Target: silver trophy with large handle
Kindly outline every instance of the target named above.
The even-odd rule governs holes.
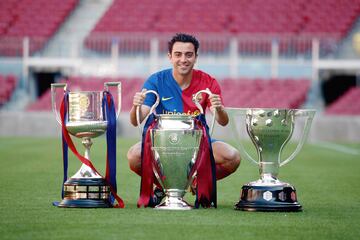
[[[186,192],[197,173],[194,167],[197,161],[199,149],[203,133],[195,122],[195,116],[180,114],[159,114],[155,116],[155,126],[151,130],[151,148],[153,156],[152,168],[155,176],[165,193],[165,199],[154,209],[165,210],[190,210],[194,208],[183,199]],[[150,110],[150,115],[159,103],[160,99],[157,93],[152,90],[147,90],[145,94],[151,93],[157,95],[157,100]],[[198,95],[202,93],[212,94],[204,90],[195,94],[194,99],[196,106],[200,107],[200,112],[204,112],[196,100]],[[139,107],[137,107],[136,112],[138,125],[141,133],[139,111]],[[146,121],[147,116],[144,121]]]
[[[260,179],[244,185],[242,188],[240,200],[235,206],[235,210],[256,211],[301,211],[302,207],[298,201],[295,188],[289,183],[283,182],[278,179],[279,171],[280,167],[293,160],[300,151],[306,140],[309,132],[312,120],[315,114],[315,110],[296,109],[244,108],[227,108],[233,133],[236,139],[237,145],[241,155],[259,167]],[[297,146],[290,156],[284,160],[281,159],[283,150],[286,145],[294,135],[295,126],[301,128],[299,140]],[[241,141],[241,135],[248,135],[256,149],[258,160],[254,159],[245,148]]]
[[[104,91],[67,91],[67,84],[63,83],[57,83],[51,84],[52,106],[54,112],[57,120],[62,127],[63,122],[68,133],[77,138],[82,139],[82,143],[85,148],[85,153],[83,157],[91,162],[90,153],[90,149],[92,145],[92,139],[104,134],[107,130],[109,124],[103,102],[104,92],[109,90],[110,86],[116,88],[118,105],[117,106],[116,119],[118,118],[121,106],[121,82],[106,82],[104,85]],[[92,168],[83,163],[78,171],[63,184],[63,198],[58,207],[97,208],[111,207],[110,200],[110,186],[101,175]],[[68,94],[68,104],[63,120],[57,105],[59,95],[63,98],[64,94]],[[61,89],[61,95],[57,93]]]

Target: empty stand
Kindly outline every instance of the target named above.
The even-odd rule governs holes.
[[[0,107],[9,101],[16,87],[17,83],[17,77],[13,75],[0,75]]]
[[[340,97],[331,104],[331,105],[327,107],[325,113],[331,115],[360,115],[360,87],[352,87]]]
[[[185,0],[180,5],[178,0],[159,0],[155,1],[145,0],[130,1],[126,0],[114,0],[112,5],[93,29],[87,39],[87,46],[95,50],[101,51],[102,49],[88,43],[99,39],[104,41],[103,36],[113,36],[120,35],[119,44],[127,39],[126,34],[131,36],[135,33],[146,33],[167,34],[177,32],[195,33],[199,35],[203,33],[211,33],[219,35],[225,35],[264,34],[272,38],[288,36],[304,37],[313,36],[321,37],[330,36],[340,40],[346,35],[360,14],[360,0],[306,0],[226,0],[199,0],[195,1]],[[289,43],[280,43],[280,51],[284,52],[292,50],[307,51],[311,45],[309,42],[300,41]],[[263,48],[271,51],[268,43],[248,46],[244,46],[244,43],[239,43],[239,49]],[[219,45],[215,51],[224,51],[229,46]],[[107,40],[109,46],[112,40]]]
[[[22,54],[22,37],[29,37],[31,44],[29,48],[31,54],[41,49],[48,40],[54,34],[77,4],[78,0],[64,0],[60,1],[56,0],[0,0],[0,55],[11,56],[18,56]]]

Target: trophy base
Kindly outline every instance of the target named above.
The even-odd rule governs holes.
[[[269,186],[256,186],[248,184],[243,186],[240,200],[234,207],[235,210],[252,211],[281,212],[295,212],[302,211],[302,206],[297,202],[296,191],[294,187],[289,184],[285,183],[281,185]]]
[[[103,178],[71,178],[64,183],[64,197],[62,201],[58,205],[58,207],[69,208],[110,208],[113,206],[110,202],[110,188],[106,182]]]
[[[153,209],[160,210],[190,210],[194,208],[186,202],[181,198],[171,197],[166,197],[164,202],[154,207],[156,208]]]

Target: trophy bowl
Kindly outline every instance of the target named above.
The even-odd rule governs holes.
[[[153,171],[158,181],[163,188],[166,196],[163,202],[155,207],[156,209],[179,210],[190,210],[192,208],[183,198],[196,173],[192,170],[196,162],[202,135],[202,131],[195,125],[194,117],[187,115],[173,115],[161,114],[156,116],[157,122],[155,126],[151,131],[152,148],[151,147],[154,158],[153,164]]]
[[[259,167],[260,178],[258,180],[245,184],[242,188],[240,200],[235,206],[235,210],[256,211],[301,211],[302,207],[298,201],[295,187],[288,183],[280,181],[278,178],[280,167],[293,160],[300,151],[306,140],[309,132],[312,120],[315,114],[315,110],[295,109],[255,108],[226,108],[230,118],[230,123],[235,137],[238,149],[243,157],[249,160]],[[295,149],[288,158],[282,161],[281,156],[283,150],[287,143],[293,138],[295,126],[303,129],[300,135],[300,139]],[[249,154],[241,142],[240,135],[248,135],[256,150],[259,159],[256,160]]]
[[[64,121],[66,130],[74,137],[82,139],[82,143],[85,148],[85,152],[84,157],[90,161],[90,149],[92,145],[92,139],[104,134],[108,128],[108,121],[106,111],[103,105],[103,100],[105,92],[111,86],[117,87],[118,95],[118,111],[116,115],[116,120],[119,115],[121,102],[120,94],[122,85],[118,82],[106,82],[104,86],[105,91],[77,91],[71,92],[67,91],[67,85],[62,83],[51,84],[52,107],[60,126]],[[71,177],[64,182],[63,187],[63,198],[58,207],[89,208],[103,208],[112,207],[110,200],[110,186],[101,175],[87,165],[83,163],[78,171]],[[67,100],[67,107],[63,122],[56,106],[57,99],[56,95],[58,87],[64,89],[64,101]]]

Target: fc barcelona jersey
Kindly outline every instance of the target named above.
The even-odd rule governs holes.
[[[209,75],[199,70],[193,70],[192,79],[190,85],[186,89],[182,90],[172,75],[172,69],[166,69],[150,76],[142,87],[148,90],[154,90],[159,94],[160,102],[156,109],[156,114],[175,114],[198,115],[200,112],[192,100],[194,95],[199,91],[207,88],[214,94],[222,95],[219,85],[216,80]],[[206,107],[210,106],[209,96],[207,94],[203,93],[201,97],[200,103],[205,112]],[[145,99],[144,104],[150,107],[155,103],[156,98],[154,94],[148,93]]]

